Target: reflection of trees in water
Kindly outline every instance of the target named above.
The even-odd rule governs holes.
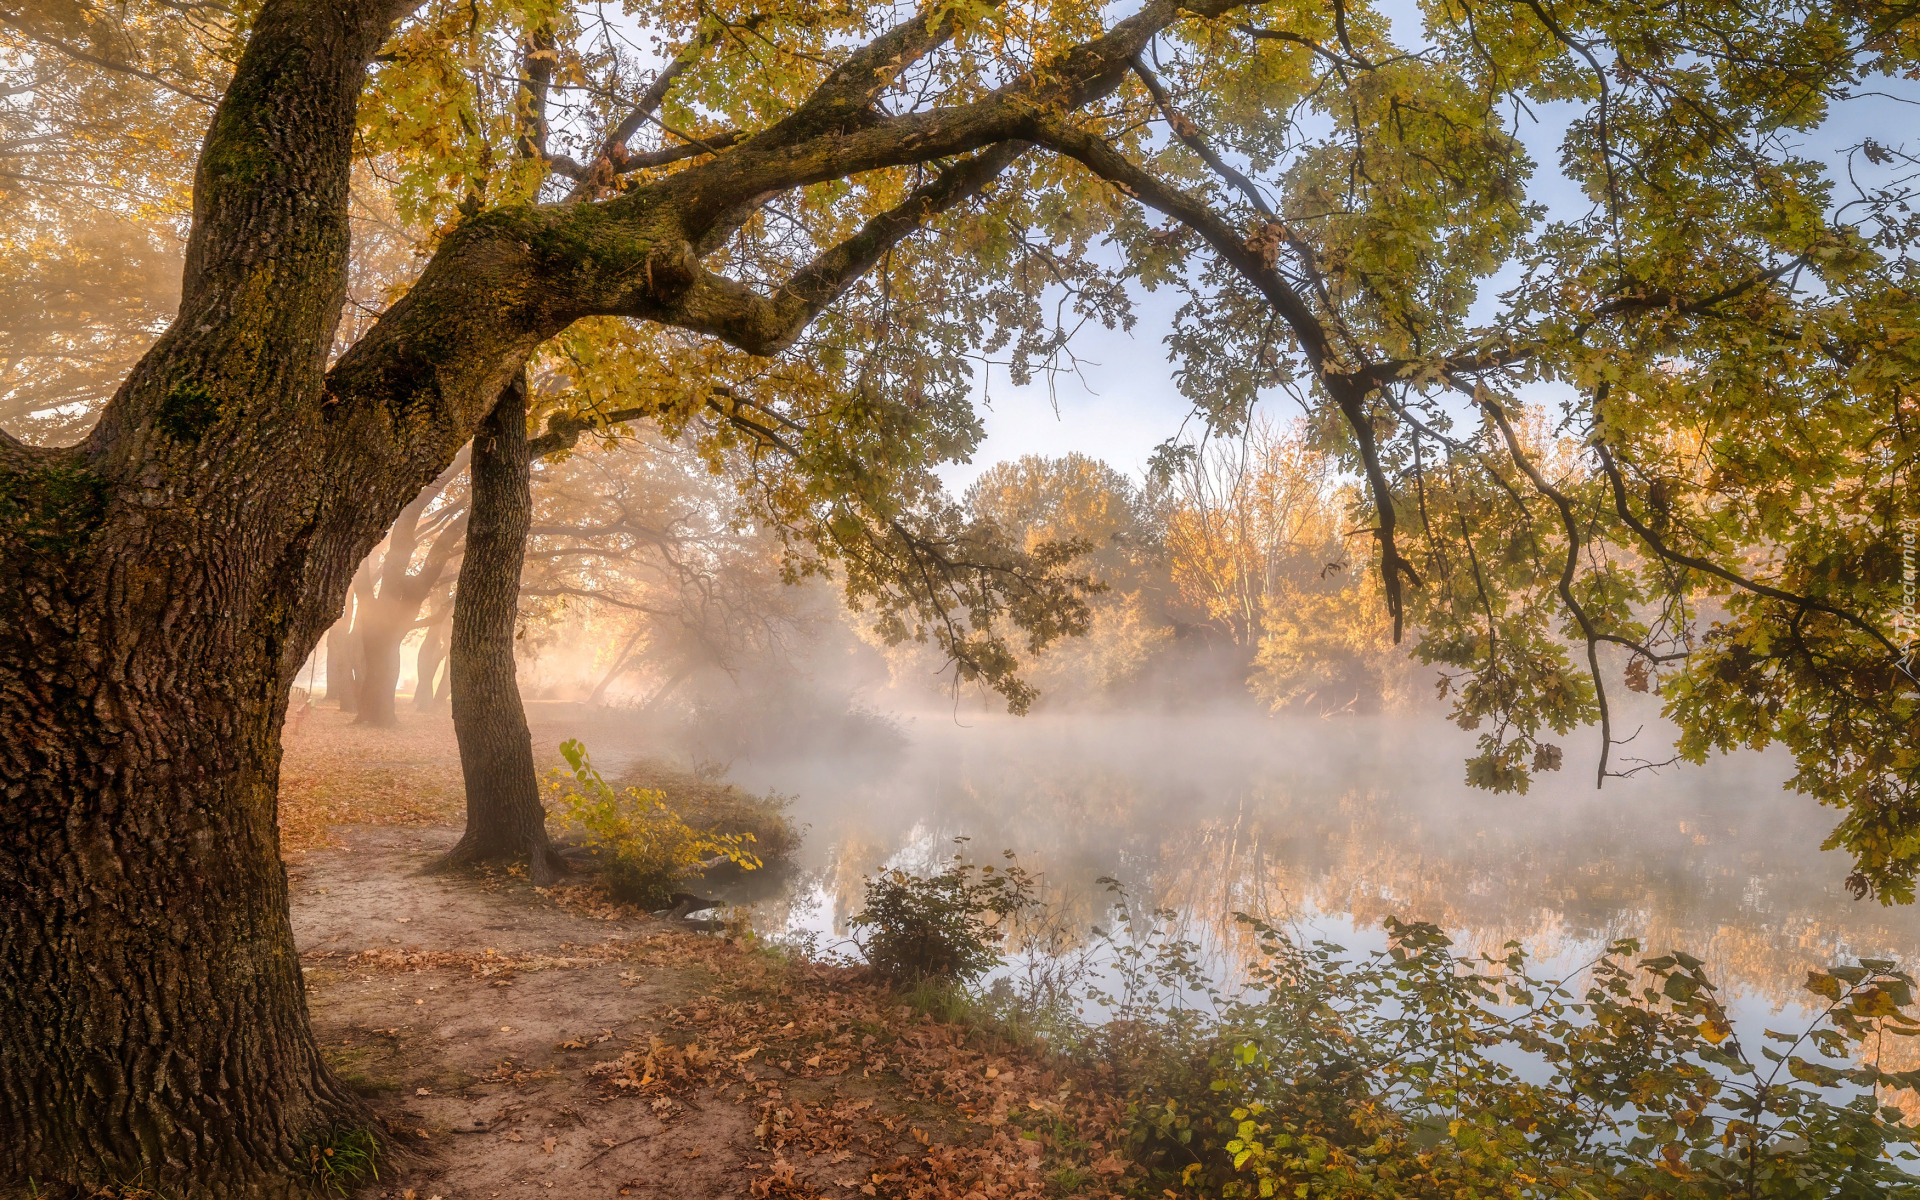
[[[1815,842],[1782,838],[1765,813],[1749,829],[1709,819],[1694,805],[1629,806],[1548,831],[1535,821],[1469,821],[1406,804],[1387,791],[1350,789],[1330,805],[1276,787],[1254,785],[1230,839],[1219,816],[1171,832],[1161,851],[1160,902],[1215,925],[1232,922],[1221,895],[1284,897],[1297,909],[1346,914],[1361,928],[1377,926],[1389,914],[1432,921],[1464,934],[1462,949],[1491,951],[1518,939],[1540,958],[1585,952],[1618,938],[1637,937],[1651,952],[1682,947],[1704,958],[1717,979],[1761,993],[1776,1003],[1796,998],[1808,970],[1851,955],[1912,959],[1920,945],[1913,913],[1858,905],[1841,890],[1833,868],[1810,851]],[[1224,949],[1242,940],[1216,928],[1213,939]]]
[[[1229,972],[1252,948],[1235,910],[1276,918],[1344,913],[1365,930],[1389,914],[1434,921],[1462,935],[1463,948],[1492,950],[1515,938],[1541,956],[1578,955],[1615,938],[1636,937],[1652,951],[1683,947],[1704,957],[1718,980],[1780,1002],[1797,998],[1806,970],[1852,955],[1912,960],[1920,950],[1920,923],[1910,911],[1854,903],[1839,886],[1844,869],[1816,850],[1825,830],[1806,802],[1731,771],[1592,796],[1453,796],[1454,759],[1444,759],[1445,780],[1421,775],[1419,750],[1380,739],[1342,762],[1334,734],[1318,735],[1305,755],[1273,750],[1272,739],[1235,759],[1164,730],[1140,739],[1072,740],[1035,725],[1036,733],[990,734],[960,752],[923,748],[908,767],[851,792],[854,798],[812,818],[814,846],[832,849],[814,869],[838,921],[860,908],[863,879],[887,864],[929,866],[952,852],[954,836],[981,862],[1015,848],[1078,929],[1107,921],[1111,897],[1100,877],[1118,878],[1137,912],[1171,907],[1210,960]]]

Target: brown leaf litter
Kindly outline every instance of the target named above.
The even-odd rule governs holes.
[[[369,1096],[388,1129],[422,1151],[420,1164],[381,1179],[366,1196],[488,1200],[517,1197],[886,1197],[904,1200],[1029,1200],[1061,1196],[1107,1196],[1127,1190],[1130,1169],[1116,1143],[1121,1105],[1096,1074],[913,1011],[864,971],[784,960],[722,937],[686,933],[603,901],[582,886],[536,891],[517,879],[429,875],[419,870],[452,841],[454,829],[360,828],[333,831],[338,847],[305,855],[293,883],[295,929],[303,954],[316,1033],[338,1073]]]

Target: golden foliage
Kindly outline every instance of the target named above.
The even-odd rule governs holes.
[[[552,791],[562,807],[567,822],[588,834],[590,851],[602,860],[603,880],[614,897],[654,908],[669,907],[675,889],[721,859],[744,869],[757,869],[762,861],[746,848],[755,841],[752,833],[732,834],[698,830],[665,804],[662,792],[630,787],[618,790],[606,783],[589,762],[584,747],[577,741],[567,741],[560,748],[571,770],[555,772]]]

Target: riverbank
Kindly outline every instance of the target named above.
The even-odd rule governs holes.
[[[459,879],[421,873],[455,830],[338,829],[341,846],[305,855],[292,872],[293,916],[317,1036],[329,1061],[419,1159],[362,1194],[488,1200],[518,1197],[1104,1196],[1125,1168],[1105,1140],[1118,1121],[1113,1100],[1057,1066],[982,1033],[915,1014],[860,971],[800,962],[614,909],[572,889],[538,891],[510,876]]]
[[[312,709],[288,739],[287,831],[292,912],[316,1035],[332,1067],[364,1096],[409,1156],[356,1194],[405,1200],[510,1200],[515,1197],[1107,1197],[1123,1186],[1128,1168],[1113,1146],[1120,1105],[1092,1071],[1074,1070],[984,1032],[915,1013],[864,971],[794,960],[744,939],[695,933],[600,900],[589,884],[537,890],[513,873],[445,877],[424,870],[459,834],[444,798],[459,777],[430,716],[412,716],[397,733],[357,729],[332,710]]]
[[[445,876],[426,871],[459,833],[436,799],[457,777],[452,736],[418,715],[395,733],[359,729],[321,709],[288,737],[287,819],[289,859],[295,933],[306,966],[315,1033],[337,1073],[366,1096],[399,1152],[360,1194],[402,1200],[559,1196],[1018,1198],[1528,1196],[1682,1197],[1868,1195],[1918,1199],[1914,979],[1879,958],[1810,969],[1803,990],[1817,999],[1779,1033],[1736,1015],[1700,957],[1613,941],[1562,986],[1517,941],[1486,957],[1441,924],[1384,917],[1384,945],[1358,953],[1239,915],[1246,968],[1220,990],[1173,911],[1113,907],[1104,933],[1038,890],[1041,877],[993,863],[846,878],[862,905],[909,953],[875,953],[875,964],[991,964],[1002,944],[1046,948],[1024,976],[895,991],[868,970],[793,957],[741,927],[703,935],[613,903],[583,874],[559,889],[533,889],[519,871]],[[588,732],[620,775],[644,762],[648,748],[608,727]],[[534,718],[540,755],[584,722]],[[354,1161],[365,1133],[335,1131],[336,1163]],[[1058,1054],[1002,1032],[1043,1029]]]

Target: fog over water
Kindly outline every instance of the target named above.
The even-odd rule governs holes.
[[[1809,968],[1864,955],[1912,960],[1920,944],[1920,912],[1853,900],[1845,890],[1846,856],[1819,850],[1834,815],[1783,789],[1784,760],[1753,752],[1594,786],[1586,770],[1539,776],[1527,796],[1486,794],[1462,782],[1471,737],[1437,720],[1402,717],[1291,718],[1126,714],[1059,714],[1014,718],[943,713],[909,721],[900,751],[743,758],[731,765],[734,782],[793,795],[793,817],[808,828],[794,876],[780,893],[757,900],[754,919],[765,932],[814,929],[831,938],[859,906],[863,878],[884,866],[929,867],[953,853],[960,837],[969,856],[993,862],[1007,849],[1043,875],[1050,898],[1089,924],[1104,921],[1111,899],[1100,877],[1118,879],[1136,910],[1174,909],[1183,932],[1204,947],[1211,974],[1229,979],[1248,942],[1230,914],[1247,911],[1353,947],[1380,944],[1379,923],[1388,914],[1440,923],[1465,947],[1492,950],[1511,938],[1569,971],[1614,938],[1638,937],[1650,952],[1685,948],[1706,958],[1713,976],[1752,1008],[1791,1004]]]

